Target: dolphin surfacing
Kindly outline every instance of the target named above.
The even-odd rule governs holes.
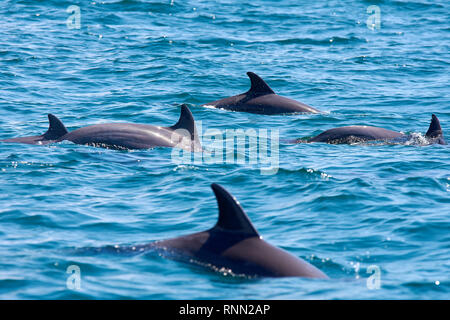
[[[342,144],[366,141],[385,140],[385,141],[394,140],[400,138],[407,137],[407,135],[394,131],[388,130],[383,128],[368,126],[347,126],[345,127],[334,128],[323,132],[316,136],[306,141],[308,143],[317,142],[322,142],[332,144]],[[425,137],[429,143],[442,144],[446,144],[444,139],[442,130],[438,118],[433,113],[430,125]],[[299,140],[296,142],[305,142],[305,141]]]
[[[143,124],[121,123],[98,124],[85,127],[69,132],[64,125],[56,116],[49,114],[49,129],[43,135],[16,138],[1,140],[2,142],[15,143],[21,143],[37,145],[45,145],[66,140],[77,144],[108,148],[113,149],[145,149],[157,147],[177,147],[192,151],[200,151],[201,147],[197,133],[192,113],[186,105],[182,105],[180,117],[177,123],[170,127],[162,127]]]
[[[203,265],[211,266],[215,270],[228,270],[237,275],[244,275],[252,277],[291,277],[328,278],[325,274],[315,267],[303,260],[291,254],[264,241],[254,227],[237,200],[222,187],[216,183],[211,185],[215,194],[219,209],[219,219],[213,228],[206,231],[167,240],[158,241],[151,244],[152,248],[175,253],[194,261],[198,261]]]
[[[300,102],[277,95],[268,85],[265,81],[253,72],[246,72],[251,82],[251,88],[245,93],[219,100],[204,104],[203,106],[212,106],[216,108],[228,110],[270,115],[276,114],[295,113],[319,113],[320,111]]]

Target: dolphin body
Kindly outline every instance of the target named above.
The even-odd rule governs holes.
[[[290,113],[318,113],[321,112],[307,105],[288,98],[283,97],[278,95],[269,87],[265,81],[253,72],[247,72],[248,77],[250,78],[251,84],[250,90],[245,93],[219,100],[202,105],[205,106],[211,106],[222,109],[268,115]]]
[[[186,260],[221,271],[226,270],[235,275],[243,275],[253,277],[291,277],[328,278],[325,274],[315,267],[303,260],[279,248],[275,247],[264,241],[254,227],[237,200],[221,186],[217,184],[211,185],[218,203],[219,211],[218,221],[213,228],[203,232],[196,233],[167,240],[157,241],[145,246],[145,249],[155,249],[163,253],[172,253],[176,256],[184,258],[179,260]],[[137,251],[144,251],[143,247],[132,247]]]
[[[114,123],[93,125],[85,127],[69,132],[64,125],[56,116],[49,114],[49,130],[42,135],[16,138],[1,140],[3,142],[32,144],[35,145],[45,145],[62,141],[67,140],[77,144],[88,145],[113,149],[145,149],[157,147],[177,147],[192,151],[201,151],[201,146],[197,134],[193,116],[191,112],[187,106],[182,105],[179,121],[174,125],[170,127],[162,127],[142,124],[124,123]]]
[[[301,143],[305,142],[309,143],[314,142],[323,142],[333,144],[342,144],[375,140],[395,140],[401,138],[409,137],[408,136],[399,132],[388,130],[383,128],[368,126],[348,126],[344,127],[334,128],[323,132],[316,136],[306,141],[302,140],[296,140],[297,143]],[[429,128],[425,136],[430,143],[442,144],[446,144],[438,118],[433,114]]]

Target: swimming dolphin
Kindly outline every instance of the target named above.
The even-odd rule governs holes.
[[[309,143],[314,142],[323,142],[333,144],[341,144],[375,140],[394,140],[400,138],[409,137],[402,133],[385,129],[383,128],[368,126],[345,126],[347,127],[342,127],[330,129],[306,141],[300,139],[295,142],[301,143],[305,142]],[[425,136],[429,143],[446,144],[444,140],[442,129],[438,118],[433,114],[430,126]]]
[[[212,106],[218,108],[234,111],[239,111],[253,113],[270,115],[274,114],[295,113],[318,113],[321,112],[305,104],[278,95],[269,87],[265,81],[253,72],[247,72],[248,77],[250,78],[251,84],[250,90],[245,93],[227,98],[205,104],[202,106]]]
[[[162,127],[142,124],[124,123],[114,123],[93,125],[85,127],[69,132],[61,121],[55,116],[51,114],[48,115],[49,123],[49,130],[42,135],[16,138],[1,140],[2,142],[21,143],[37,145],[45,145],[66,140],[78,144],[115,149],[146,149],[156,147],[177,147],[192,151],[201,151],[201,146],[197,134],[193,116],[187,105],[182,105],[179,121],[174,125],[170,127]]]
[[[261,277],[291,277],[328,278],[325,274],[307,262],[265,242],[254,227],[237,200],[222,187],[216,183],[211,185],[218,203],[219,211],[218,221],[214,227],[206,231],[192,234],[172,239],[153,242],[149,247],[165,252],[171,252],[184,257],[191,261],[196,261],[201,265],[210,267],[216,270],[227,270],[236,275],[241,275]],[[138,251],[143,248],[132,247]]]

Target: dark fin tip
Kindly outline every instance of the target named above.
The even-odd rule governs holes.
[[[430,125],[428,130],[426,134],[426,137],[433,138],[435,138],[443,135],[442,130],[439,120],[435,114],[432,114],[432,117]]]
[[[173,130],[182,129],[186,130],[190,133],[192,141],[196,141],[200,140],[198,139],[196,130],[195,121],[192,113],[186,104],[182,104],[181,107],[180,117],[178,121],[178,122],[174,125],[169,128]]]
[[[66,134],[68,133],[68,131],[62,122],[62,121],[52,114],[48,114],[49,124],[49,128],[46,133],[45,132],[43,136],[45,140],[55,140],[60,138]]]
[[[258,233],[247,216],[237,200],[228,192],[221,186],[215,183],[214,182],[211,186],[215,194],[217,201],[219,209],[219,216],[218,221],[214,228],[219,228],[222,230],[237,232],[253,237],[253,236],[260,237]]]
[[[256,74],[252,72],[247,72],[247,74],[250,79],[251,83],[251,87],[249,91],[249,92],[259,94],[275,94],[275,93],[263,79]]]

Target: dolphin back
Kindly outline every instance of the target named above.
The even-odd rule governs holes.
[[[59,141],[67,134],[69,133],[62,121],[52,114],[48,114],[49,123],[49,127],[47,131],[43,134],[38,136],[33,136],[23,137],[1,140],[3,142],[19,143],[39,145],[43,145]]]
[[[259,76],[252,72],[247,72],[251,85],[250,89],[246,92],[241,94],[204,104],[203,106],[212,106],[218,108],[227,110],[271,115],[275,114],[296,113],[319,113],[319,111],[305,104],[288,98],[277,95],[273,89]]]
[[[218,221],[214,227],[206,231],[161,241],[154,243],[153,248],[159,248],[170,253],[176,253],[180,260],[188,261],[211,267],[214,270],[228,270],[237,275],[264,277],[275,277],[294,276],[316,278],[326,278],[325,274],[307,262],[291,254],[264,241],[257,231],[237,200],[221,186],[213,183],[211,187],[215,194],[219,210]],[[183,255],[189,259],[182,259]]]
[[[182,105],[179,119],[177,123],[170,127],[158,127],[150,125],[146,125],[129,123],[116,123],[92,125],[75,130],[69,133],[65,126],[56,116],[49,114],[49,128],[43,135],[14,138],[0,141],[6,142],[21,143],[39,145],[43,145],[67,140],[77,144],[88,145],[116,149],[145,149],[159,146],[164,147],[178,147],[192,151],[200,151],[202,150],[200,141],[198,137],[193,115],[186,105]]]

